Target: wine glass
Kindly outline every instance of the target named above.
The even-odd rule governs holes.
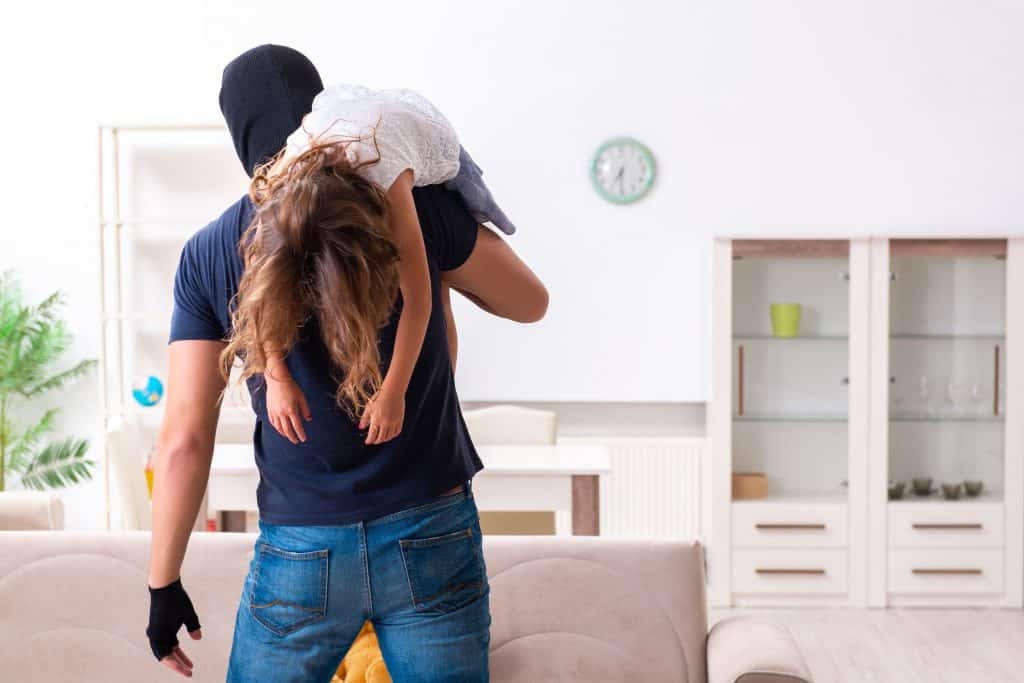
[[[965,414],[969,412],[971,397],[970,388],[966,382],[953,380],[948,383],[947,390],[947,403],[952,414],[957,415]]]

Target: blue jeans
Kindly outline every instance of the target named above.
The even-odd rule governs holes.
[[[489,595],[477,508],[468,485],[463,490],[378,519],[344,526],[286,526],[261,523],[238,611],[227,679],[228,683],[328,682],[365,621],[372,621],[390,675],[396,683],[488,682]]]

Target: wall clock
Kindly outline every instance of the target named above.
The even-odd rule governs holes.
[[[601,145],[595,153],[591,166],[591,179],[597,193],[608,201],[617,204],[629,204],[642,198],[650,189],[655,179],[656,169],[654,157],[647,147],[635,139],[624,137],[609,140]]]

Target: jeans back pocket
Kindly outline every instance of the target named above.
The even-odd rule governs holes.
[[[258,547],[250,599],[250,612],[255,620],[277,635],[286,635],[325,616],[327,599],[328,549],[303,552],[295,552],[286,550],[261,542]]]
[[[453,611],[478,598],[483,594],[486,580],[479,539],[473,527],[435,537],[416,539],[403,539],[399,541],[414,606],[418,610],[440,613]]]

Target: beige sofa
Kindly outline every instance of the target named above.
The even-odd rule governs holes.
[[[57,494],[50,492],[19,490],[0,491],[0,531],[19,530],[53,530],[64,529],[64,510],[62,501]]]
[[[703,552],[699,544],[617,540],[577,537],[486,537],[485,554],[492,590],[492,681],[501,682],[574,681],[716,683],[790,683],[811,680],[787,631],[770,622],[745,618],[720,623],[708,636],[705,604]],[[145,585],[149,540],[147,532],[89,533],[48,531],[0,531],[0,680],[22,683],[84,681],[125,682],[181,680],[153,661],[143,634],[149,601]],[[194,534],[182,573],[203,624],[203,641],[184,640],[186,651],[196,663],[195,681],[224,681],[237,600],[253,549],[254,534]]]

